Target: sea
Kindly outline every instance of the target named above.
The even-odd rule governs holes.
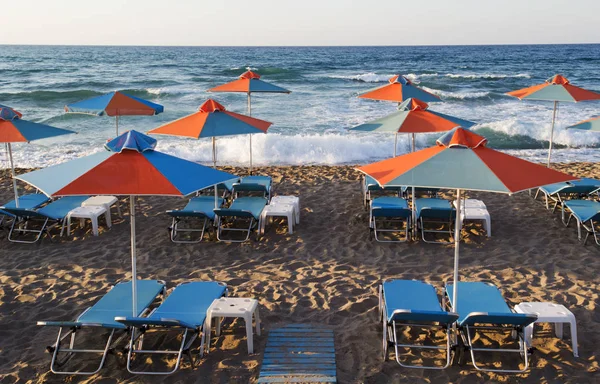
[[[165,106],[165,112],[156,116],[126,116],[120,118],[120,129],[144,132],[194,112],[207,98],[214,98],[233,112],[246,113],[246,94],[206,93],[207,89],[235,79],[247,69],[258,72],[263,80],[291,90],[291,94],[253,94],[251,115],[274,123],[267,134],[253,135],[253,158],[256,165],[363,164],[393,156],[394,135],[350,132],[349,128],[396,111],[395,103],[358,99],[359,94],[385,84],[392,75],[402,74],[420,87],[441,97],[442,101],[430,104],[432,110],[477,122],[472,129],[488,139],[489,146],[530,160],[543,162],[546,158],[552,113],[552,102],[523,101],[504,95],[509,91],[540,83],[558,73],[564,75],[575,85],[600,92],[600,44],[592,45],[397,46],[357,47],[191,47],[81,46],[0,46],[0,103],[21,111],[26,119],[75,131],[79,134],[13,145],[16,167],[43,167],[102,150],[104,142],[115,136],[114,118],[64,113],[64,105],[118,89]],[[564,129],[569,125],[600,114],[600,102],[560,103],[553,162],[600,161],[600,134]],[[210,139],[197,140],[159,136],[157,149],[188,159],[209,164],[212,158]],[[248,135],[218,138],[217,145],[219,164],[247,165],[249,153]],[[433,145],[438,134],[417,134],[417,148]],[[408,136],[399,135],[398,154],[410,151]],[[7,166],[5,151],[0,152],[0,165]]]

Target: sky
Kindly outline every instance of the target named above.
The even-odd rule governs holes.
[[[600,43],[600,0],[375,0],[367,1],[337,0],[243,0],[104,0],[100,1],[80,0],[23,0],[3,2],[0,44],[105,45],[252,46],[377,45],[534,44],[573,43]]]

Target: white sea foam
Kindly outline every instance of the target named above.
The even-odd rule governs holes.
[[[378,74],[371,72],[368,73],[366,73],[355,75],[331,75],[327,77],[331,78],[342,79],[358,81],[362,82],[371,83],[387,82],[394,74]]]
[[[451,78],[478,79],[494,79],[517,78],[531,78],[531,75],[526,73],[512,74],[503,74],[485,73],[481,74],[475,73],[468,73],[458,74],[448,73],[443,76]]]
[[[147,92],[150,94],[156,95],[160,95],[163,91],[163,88],[147,88],[146,91]]]
[[[435,89],[423,86],[421,88],[442,98],[457,99],[463,100],[466,99],[475,99],[480,98],[487,97],[491,95],[491,93],[487,91],[447,91]]]

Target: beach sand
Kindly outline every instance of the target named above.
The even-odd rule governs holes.
[[[253,383],[257,378],[269,330],[290,323],[326,325],[335,331],[337,374],[340,383],[414,383],[475,382],[580,383],[600,381],[598,346],[600,342],[600,248],[590,241],[586,247],[578,243],[574,226],[565,229],[558,213],[552,214],[525,193],[510,196],[488,193],[467,193],[469,197],[483,199],[492,217],[493,237],[487,238],[480,225],[469,224],[464,232],[465,240],[461,245],[460,275],[464,281],[489,281],[499,286],[511,306],[523,301],[550,301],[566,305],[577,317],[580,358],[573,358],[567,326],[565,340],[558,340],[547,323],[536,333],[531,371],[517,376],[477,372],[470,363],[440,371],[409,370],[399,367],[395,361],[382,362],[381,353],[381,325],[378,319],[378,284],[384,279],[420,279],[434,284],[440,290],[452,277],[453,246],[421,243],[381,244],[369,239],[368,213],[363,206],[358,172],[349,167],[308,166],[304,167],[263,167],[257,171],[274,177],[274,194],[301,196],[301,222],[290,236],[285,225],[270,225],[263,240],[236,244],[210,242],[192,245],[172,244],[168,237],[169,218],[163,211],[184,206],[185,200],[174,198],[141,198],[137,219],[138,273],[141,278],[167,280],[169,288],[189,280],[215,280],[227,283],[231,295],[253,297],[259,301],[264,333],[255,337],[255,354],[247,355],[243,320],[225,326],[223,336],[212,342],[210,354],[192,371],[186,361],[182,369],[168,377],[135,376],[128,374],[121,361],[111,355],[100,374],[86,378],[55,375],[49,372],[50,355],[44,349],[55,341],[56,329],[35,326],[36,320],[70,320],[95,301],[114,283],[130,277],[129,218],[117,219],[110,231],[101,226],[100,236],[93,237],[88,226],[84,232],[76,226],[70,238],[59,238],[54,230],[54,243],[45,238],[40,245],[9,244],[4,230],[0,244],[0,383],[84,382],[88,383]],[[600,178],[597,164],[574,163],[555,167],[575,175]],[[5,171],[0,184],[0,201],[11,200],[11,187]],[[244,175],[239,169],[224,168]]]

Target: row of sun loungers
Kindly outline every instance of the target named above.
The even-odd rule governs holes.
[[[253,230],[259,229],[262,211],[269,202],[271,197],[272,181],[269,176],[249,176],[228,184],[223,184],[218,187],[224,189],[223,197],[217,199],[215,208],[215,197],[206,195],[192,198],[183,209],[166,211],[172,218],[172,224],[170,228],[170,239],[176,243],[196,243],[202,241],[207,230],[216,227],[216,236],[219,241],[240,242],[248,241]],[[230,207],[225,207],[226,197],[231,197],[232,201]],[[201,221],[201,226],[193,226],[193,221]],[[231,236],[235,233],[242,233],[241,237]],[[200,236],[192,236],[198,232]]]
[[[58,199],[54,201],[50,201],[45,195],[39,194],[30,194],[19,197],[19,207],[17,208],[14,200],[0,208],[0,214],[13,220],[8,235],[8,241],[22,243],[34,243],[41,239],[44,234],[48,234],[51,229],[57,226],[62,226],[70,211],[79,206],[91,196],[69,196]],[[27,238],[26,234],[34,234]]]
[[[552,184],[539,188],[534,197],[536,199],[541,196],[547,209],[555,212],[557,208],[561,208],[561,216],[563,224],[568,227],[573,217],[577,223],[578,235],[578,239],[585,244],[592,233],[596,244],[600,245],[600,240],[597,233],[600,222],[600,202],[594,199],[600,198],[600,180],[585,178],[575,181]],[[582,233],[583,228],[586,232],[584,237]]]
[[[129,372],[141,374],[169,374],[175,372],[179,367],[185,353],[193,367],[204,353],[206,312],[214,300],[227,295],[227,288],[225,284],[216,282],[191,282],[178,285],[167,297],[165,282],[153,280],[138,280],[137,285],[137,317],[132,317],[131,281],[117,284],[97,302],[72,321],[39,321],[37,325],[59,328],[56,342],[47,348],[52,354],[51,371],[55,373],[74,375],[89,375],[97,373],[104,365],[109,353],[114,352],[125,339],[129,338],[125,351],[127,355],[127,368]],[[165,349],[145,348],[144,343],[148,344],[149,333],[163,335],[167,332],[176,332],[180,334],[179,348],[171,350]],[[102,349],[91,349],[78,347],[76,336],[84,330],[108,331]],[[99,361],[95,370],[70,370],[66,364],[76,355],[99,355]],[[145,358],[152,355],[175,356],[175,363],[172,369],[160,371],[152,371]],[[200,343],[198,351],[192,349],[199,338]],[[152,340],[158,339],[160,345],[161,339],[157,337]]]
[[[376,240],[382,242],[401,242],[408,241],[413,224],[413,214],[406,199],[399,197],[383,196],[374,198],[370,202],[370,226]],[[448,200],[436,198],[417,198],[414,202],[414,218],[416,222],[416,231],[421,233],[422,241],[430,243],[441,243],[430,238],[428,234],[445,233],[452,237],[452,230],[456,216],[456,210]],[[392,237],[382,238],[381,233],[397,234],[396,238]]]
[[[480,282],[460,282],[458,286],[458,303],[452,303],[453,284],[446,285],[444,292],[444,300],[439,300],[435,287],[424,282],[412,280],[393,280],[384,282],[380,287],[380,312],[383,325],[383,351],[384,359],[388,359],[388,347],[393,346],[397,363],[407,368],[445,369],[451,364],[453,351],[460,358],[460,352],[469,354],[473,365],[477,370],[494,372],[517,373],[527,371],[529,364],[529,358],[524,336],[524,327],[536,321],[537,315],[514,313],[507,304],[498,288],[491,284]],[[480,334],[489,332],[507,332],[518,337],[518,347],[498,348],[487,347],[474,342]],[[502,354],[519,354],[522,358],[523,368],[498,368],[491,364],[482,365],[480,358],[481,352],[494,352]],[[407,328],[416,329],[442,328],[445,335],[443,343],[434,345],[415,344],[410,340],[405,340],[411,332],[406,332]],[[443,350],[444,357],[443,361],[434,361],[429,365],[409,363],[416,357],[423,356],[418,351],[429,350]],[[459,313],[452,311],[455,306],[459,309]],[[457,344],[453,343],[453,336],[461,336],[454,340]],[[454,327],[459,335],[452,334]]]

